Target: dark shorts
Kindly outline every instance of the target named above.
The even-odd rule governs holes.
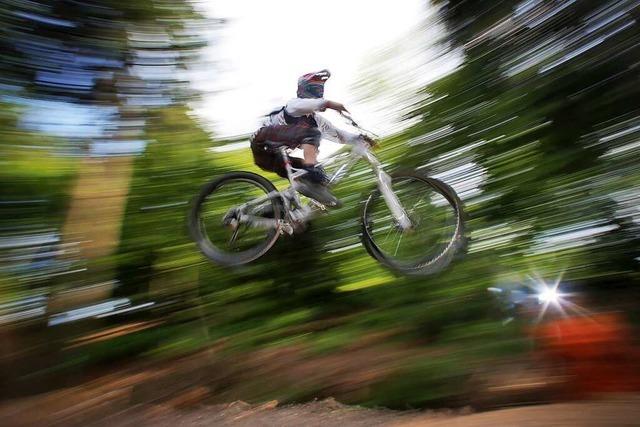
[[[301,145],[306,144],[312,145],[317,147],[320,141],[321,133],[317,128],[296,126],[279,125],[277,126],[266,126],[259,129],[252,137],[250,142],[255,164],[264,170],[274,172],[283,177],[287,177],[285,166],[279,152],[264,144],[268,141],[280,143],[290,148],[297,148]],[[301,158],[291,157],[291,163],[294,168],[301,168],[304,164]]]

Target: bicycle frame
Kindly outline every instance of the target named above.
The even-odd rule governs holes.
[[[253,226],[263,228],[277,228],[282,232],[289,234],[293,233],[291,222],[305,222],[312,218],[319,210],[326,210],[325,206],[311,198],[307,205],[303,205],[296,190],[296,179],[305,174],[305,170],[297,170],[292,168],[286,148],[280,146],[279,150],[284,160],[288,179],[292,186],[281,191],[271,192],[259,198],[243,204],[233,210],[239,213],[238,222],[247,223]],[[337,170],[329,179],[329,186],[335,186],[347,175],[357,162],[363,159],[369,163],[378,181],[378,187],[397,224],[404,230],[410,229],[412,225],[408,216],[391,187],[391,178],[384,170],[382,165],[369,149],[368,145],[363,140],[356,140],[349,144],[351,152],[343,159],[338,157],[345,152],[343,148],[319,163],[323,166],[338,164]],[[259,205],[272,198],[281,198],[285,212],[285,220],[262,218],[245,213],[250,207]]]

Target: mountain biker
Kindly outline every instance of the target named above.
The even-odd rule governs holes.
[[[297,191],[326,205],[335,206],[339,204],[338,200],[326,187],[329,180],[322,167],[317,164],[318,150],[321,139],[325,138],[340,143],[349,143],[361,136],[337,128],[324,118],[316,113],[330,109],[340,112],[348,112],[342,103],[324,99],[324,84],[331,74],[327,69],[302,75],[298,80],[297,97],[290,100],[283,107],[268,114],[261,127],[251,138],[250,142],[255,164],[264,170],[274,172],[283,177],[287,177],[284,162],[277,150],[267,145],[267,141],[279,143],[290,148],[302,147],[304,159],[291,157],[291,167],[298,169],[305,169],[307,173],[298,178],[295,183]]]

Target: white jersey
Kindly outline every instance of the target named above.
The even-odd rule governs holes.
[[[294,117],[300,117],[305,115],[312,116],[316,122],[322,134],[322,138],[344,144],[359,138],[359,135],[336,128],[333,124],[315,112],[326,110],[327,100],[320,98],[293,98],[287,102],[283,110],[272,114],[266,117],[263,126],[278,125],[287,125],[284,113],[285,109],[287,114]]]

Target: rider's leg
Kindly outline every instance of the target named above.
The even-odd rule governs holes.
[[[339,206],[340,202],[329,190],[326,186],[329,180],[323,169],[317,165],[319,138],[320,134],[319,131],[312,137],[301,142],[304,155],[304,163],[303,167],[308,172],[297,180],[297,191],[328,206]]]
[[[305,158],[300,165],[292,160],[293,167],[302,167],[308,172],[298,179],[296,185],[297,191],[326,205],[337,206],[339,202],[324,185],[329,181],[322,168],[316,166],[321,133],[318,128],[310,128],[295,126],[267,126],[260,129],[251,140],[251,145],[257,165],[266,170],[272,171],[283,177],[287,177],[286,169],[278,154],[264,144],[267,141],[279,142],[293,148],[301,146]]]
[[[301,130],[299,142],[303,151],[304,157],[304,168],[309,172],[306,176],[306,178],[314,182],[322,184],[326,183],[328,179],[323,169],[317,166],[317,159],[319,151],[318,149],[321,137],[321,132],[316,128],[305,128]]]
[[[297,168],[303,167],[310,171],[308,178],[320,183],[325,180],[324,174],[315,170],[318,154],[318,147],[320,143],[321,133],[317,128],[283,125],[276,125],[272,126],[266,126],[257,131],[251,138],[251,147],[254,157],[254,162],[263,169],[277,173],[281,177],[287,177],[286,170],[277,151],[266,145],[266,141],[281,143],[292,148],[301,147],[305,158],[299,162],[297,158],[291,158],[292,165]]]
[[[310,144],[302,144],[303,149],[304,159],[304,164],[308,166],[313,166],[317,164],[317,159],[319,151],[317,146]]]

